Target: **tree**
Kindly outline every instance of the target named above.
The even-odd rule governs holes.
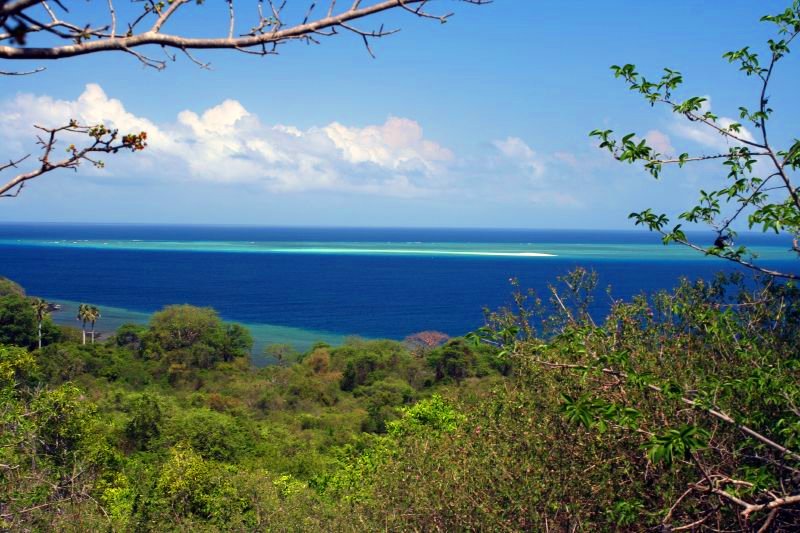
[[[134,400],[130,408],[130,418],[126,424],[124,429],[126,437],[133,448],[138,449],[145,449],[149,443],[160,435],[163,415],[161,407],[155,396],[145,393]]]
[[[81,321],[82,327],[82,344],[86,345],[86,323],[90,321],[91,314],[91,306],[88,304],[80,304],[78,309],[77,316],[77,320]]]
[[[249,354],[253,346],[253,339],[248,329],[238,324],[234,323],[226,326],[225,331],[221,345],[221,357],[224,362],[231,362],[238,358],[243,357]]]
[[[481,405],[474,424],[480,424],[480,438],[467,437],[476,447],[471,454],[481,474],[493,478],[474,484],[495,489],[484,499],[471,497],[468,504],[491,508],[490,502],[498,493],[524,510],[538,508],[551,529],[566,529],[573,523],[604,525],[600,529],[676,531],[798,531],[800,497],[796,474],[800,462],[799,385],[797,370],[797,336],[800,329],[800,290],[796,283],[777,283],[769,277],[754,281],[740,272],[692,282],[684,279],[676,289],[614,302],[605,322],[598,322],[578,311],[588,296],[574,300],[574,276],[563,277],[548,302],[531,292],[515,291],[514,306],[487,315],[489,342],[500,347],[513,364],[512,378],[494,405]],[[543,496],[536,483],[554,479],[564,480],[565,492]],[[502,484],[514,490],[516,472],[525,472],[523,494],[508,494]],[[561,314],[544,340],[538,327],[556,313]],[[485,463],[486,452],[508,454],[498,463]],[[548,506],[560,513],[568,509],[560,527]],[[475,467],[465,467],[464,479],[474,480]],[[457,458],[466,454],[460,442],[452,448]],[[580,293],[597,291],[593,281]],[[446,464],[448,460],[436,457],[432,464]]]
[[[477,358],[472,346],[460,339],[456,339],[447,343],[443,346],[432,351],[427,358],[429,366],[434,369],[437,381],[451,379],[459,384],[464,378],[474,375],[475,369],[477,365]]]
[[[263,1],[258,2],[249,20],[243,22],[231,0],[220,6],[203,5],[203,1],[173,0],[169,2],[132,0],[119,11],[111,0],[107,4],[107,23],[96,25],[92,20],[98,14],[85,14],[82,20],[80,8],[71,12],[58,0],[53,8],[43,0],[0,0],[0,40],[10,43],[0,46],[0,60],[36,60],[47,61],[107,52],[121,52],[133,56],[145,66],[161,70],[180,53],[202,68],[210,66],[191,55],[194,50],[232,50],[257,56],[276,55],[281,45],[295,41],[318,45],[321,38],[334,36],[342,32],[353,34],[362,40],[368,53],[374,57],[370,44],[371,40],[393,34],[399,30],[386,30],[383,25],[373,30],[359,29],[353,22],[381,13],[397,10],[406,11],[418,17],[446,22],[453,13],[433,14],[425,10],[429,0],[354,0],[349,7],[337,6],[337,0],[328,0],[327,10],[312,0],[303,5],[299,2],[267,0],[266,10]],[[122,150],[138,151],[146,146],[146,132],[119,133],[100,124],[90,125],[74,122],[56,127],[36,126],[45,133],[39,140],[43,153],[36,168],[19,174],[0,186],[0,197],[18,195],[28,181],[54,170],[64,168],[76,169],[83,161],[101,167],[103,162],[95,158],[98,153],[116,153]],[[220,15],[228,18],[227,33],[214,37],[191,37],[170,32],[182,16],[191,17],[191,9],[206,9],[210,18]],[[77,134],[85,143],[87,134],[91,139],[82,147],[71,144],[66,158],[57,161],[50,158],[58,136],[65,135],[73,137]],[[15,168],[29,159],[30,154],[0,166],[0,171]],[[0,71],[0,75],[33,75],[45,69],[40,67],[26,72]],[[492,0],[458,0],[465,3],[483,5]],[[165,53],[166,59],[157,58],[150,54],[152,50]]]
[[[37,318],[38,326],[38,346],[40,350],[42,347],[42,324],[46,316],[48,316],[50,308],[49,304],[41,298],[34,298],[31,303]]]
[[[91,325],[91,343],[94,344],[95,338],[95,323],[101,316],[99,309],[93,305],[89,305],[87,317]]]
[[[248,356],[252,347],[252,337],[247,329],[237,324],[225,324],[213,309],[196,307],[189,305],[173,305],[166,307],[152,316],[149,327],[142,339],[142,351],[146,357],[184,366],[190,368],[211,368],[221,361],[230,362],[236,359]]]
[[[21,296],[11,294],[0,298],[0,344],[7,344],[24,347],[32,347],[36,345],[36,316],[33,309],[27,299]]]
[[[126,346],[131,348],[134,352],[138,352],[141,347],[143,337],[147,331],[147,327],[137,324],[127,323],[120,326],[117,330],[114,336],[114,341],[116,345],[121,347]]]
[[[28,181],[54,170],[61,169],[69,169],[76,170],[82,162],[87,162],[100,169],[105,164],[95,156],[99,153],[116,153],[122,150],[138,151],[146,147],[146,133],[120,135],[118,130],[111,130],[102,125],[82,125],[73,120],[68,125],[51,128],[36,125],[36,128],[45,133],[44,137],[39,137],[36,143],[42,147],[42,154],[39,158],[40,165],[32,170],[17,175],[6,183],[0,185],[0,197],[17,197]],[[84,136],[91,138],[82,148],[71,143],[67,148],[67,156],[62,159],[55,160],[52,158],[59,134],[68,134]],[[29,154],[0,166],[0,172],[10,168],[16,168],[30,157]]]
[[[299,359],[301,354],[290,344],[282,343],[277,343],[275,344],[270,344],[265,347],[263,351],[264,356],[274,359],[280,364],[287,364],[295,362]]]
[[[667,68],[656,82],[637,72],[635,65],[611,66],[615,76],[621,78],[652,105],[661,104],[693,123],[721,136],[730,145],[726,152],[706,154],[662,154],[633,132],[616,140],[612,130],[593,130],[590,135],[599,139],[601,148],[609,150],[618,161],[630,163],[641,163],[653,177],[659,178],[665,166],[721,162],[726,181],[715,190],[701,191],[696,205],[679,215],[677,225],[665,214],[648,209],[629,215],[637,224],[661,234],[664,244],[679,243],[708,255],[717,256],[771,276],[796,280],[800,278],[797,272],[779,271],[762,266],[754,253],[746,247],[735,245],[737,221],[746,217],[746,226],[787,236],[791,241],[791,254],[800,258],[800,194],[794,175],[800,168],[800,140],[795,138],[788,147],[778,148],[768,133],[768,126],[773,114],[769,101],[769,87],[776,67],[790,52],[790,45],[800,32],[800,0],[794,0],[789,8],[778,14],[765,16],[760,20],[777,25],[778,36],[768,41],[767,60],[762,62],[762,56],[747,47],[725,53],[723,57],[738,66],[744,76],[758,78],[760,87],[755,107],[739,106],[739,118],[756,129],[753,135],[743,124],[714,114],[708,107],[707,98],[694,96],[681,100],[674,96],[684,80],[680,72]],[[689,238],[683,230],[683,223],[706,225],[713,230],[713,244],[704,246]]]
[[[447,334],[437,331],[422,331],[408,336],[402,341],[411,353],[417,356],[423,356],[435,348],[447,342],[450,338]]]

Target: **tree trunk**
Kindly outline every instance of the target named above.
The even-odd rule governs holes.
[[[82,344],[85,345],[86,343],[86,333],[85,328],[82,328]]]
[[[91,333],[91,344],[94,344],[95,338],[94,324],[92,324]]]
[[[42,347],[42,322],[41,319],[38,323],[38,346],[40,350]]]

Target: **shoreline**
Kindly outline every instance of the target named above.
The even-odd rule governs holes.
[[[307,351],[315,342],[325,342],[334,346],[341,345],[349,335],[269,324],[257,324],[242,322],[221,317],[226,322],[239,324],[247,328],[253,338],[253,348],[251,352],[251,359],[254,365],[260,367],[266,366],[270,362],[262,355],[265,347],[271,344],[289,344],[301,352]],[[146,325],[154,313],[136,311],[118,307],[98,305],[102,316],[95,326],[96,340],[105,340],[116,332],[119,326],[128,323]],[[81,330],[81,323],[75,318],[79,302],[42,296],[47,301],[61,306],[60,310],[52,312],[50,316],[55,324]],[[87,328],[87,338],[90,333]]]

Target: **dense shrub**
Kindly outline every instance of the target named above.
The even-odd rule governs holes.
[[[230,530],[638,530],[683,527],[699,520],[732,530],[758,529],[766,524],[781,532],[797,529],[796,504],[782,502],[774,514],[761,506],[798,493],[799,384],[800,290],[796,286],[728,276],[708,282],[683,282],[676,290],[615,302],[606,321],[595,323],[588,310],[597,278],[579,270],[566,278],[552,303],[517,290],[514,307],[487,314],[487,326],[466,339],[454,339],[419,358],[399,342],[352,339],[342,346],[316,345],[297,361],[255,370],[244,357],[223,355],[243,349],[242,335],[205,310],[172,309],[145,329],[127,326],[106,342],[84,346],[70,342],[54,343],[32,353],[21,347],[0,347],[0,465],[0,518],[5,529]],[[204,352],[203,360],[182,357],[196,349]],[[754,506],[745,518],[739,501]],[[197,323],[213,328],[208,336]]]
[[[29,299],[14,292],[10,293],[4,296],[0,296],[0,344],[4,344],[35,348],[38,342],[38,322],[36,314]],[[47,344],[57,341],[60,336],[59,329],[55,326],[50,318],[46,317],[42,324],[43,342]]]
[[[402,530],[461,529],[565,530],[584,529],[664,529],[708,522],[718,528],[794,530],[799,524],[791,498],[800,488],[794,472],[800,464],[797,413],[800,385],[797,343],[800,338],[800,292],[794,285],[769,282],[759,286],[735,276],[709,282],[683,282],[676,291],[616,303],[605,324],[597,325],[583,312],[593,278],[580,271],[566,280],[565,291],[550,309],[539,309],[535,296],[517,292],[517,310],[489,315],[491,327],[482,332],[485,339],[502,344],[514,366],[514,375],[487,398],[461,404],[467,420],[447,435],[418,434],[404,441],[402,448],[368,481],[375,487],[358,505],[371,526]],[[547,340],[535,336],[543,319],[559,330]],[[770,501],[778,511],[769,512]]]
[[[213,309],[196,307],[188,305],[172,305],[154,314],[146,332],[127,326],[116,342],[139,346],[144,357],[159,360],[183,369],[211,368],[220,362],[229,362],[235,359],[248,357],[252,346],[252,338],[245,328],[236,324],[224,324]]]
[[[20,285],[13,281],[0,275],[0,297],[11,295],[21,296],[24,297],[25,293],[24,289]]]

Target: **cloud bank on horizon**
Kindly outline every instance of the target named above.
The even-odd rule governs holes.
[[[133,156],[124,154],[109,157],[108,166],[101,170],[82,167],[80,173],[101,174],[109,178],[134,174],[154,179],[256,185],[271,193],[322,191],[413,198],[470,190],[474,193],[476,187],[499,188],[506,186],[529,193],[532,202],[545,201],[574,206],[580,202],[566,190],[566,184],[550,181],[548,170],[563,164],[562,159],[575,160],[575,155],[544,156],[539,154],[518,137],[488,141],[483,154],[460,155],[436,141],[426,138],[422,126],[413,119],[390,116],[383,123],[359,127],[336,122],[304,129],[284,124],[269,124],[248,110],[236,99],[228,99],[208,109],[180,111],[173,122],[159,123],[128,111],[122,101],[108,96],[99,84],[89,83],[75,100],[64,100],[45,95],[21,93],[0,103],[0,137],[3,141],[3,157],[31,152],[36,131],[33,125],[55,126],[65,124],[71,119],[90,124],[101,123],[124,132],[148,131],[148,149]]]
[[[490,201],[500,205],[524,202],[545,208],[579,209],[594,204],[599,188],[608,185],[590,177],[595,169],[613,165],[608,156],[583,143],[583,152],[540,153],[519,137],[511,135],[501,139],[484,139],[479,153],[462,154],[426,136],[422,126],[411,118],[389,116],[383,123],[358,126],[337,122],[304,128],[265,121],[232,98],[206,109],[180,111],[173,121],[157,121],[131,113],[121,100],[108,96],[99,84],[89,83],[75,100],[56,99],[48,95],[21,93],[0,102],[0,156],[7,158],[34,151],[35,125],[54,126],[65,124],[72,118],[88,124],[102,123],[125,132],[147,131],[149,147],[143,153],[108,156],[108,164],[103,170],[82,166],[78,174],[112,185],[116,179],[134,180],[143,187],[169,181],[187,186],[205,183],[241,186],[273,195],[318,192],[415,200],[427,198],[455,198]],[[726,150],[725,140],[694,124],[682,123],[677,116],[664,121],[664,131],[652,129],[644,135],[658,151],[672,156],[677,153],[670,135],[702,149]]]
[[[149,147],[146,151],[126,160],[123,165],[111,160],[105,172],[113,176],[135,169],[158,179],[185,179],[230,183],[258,183],[271,192],[298,192],[312,190],[333,190],[399,196],[418,196],[430,189],[454,157],[450,151],[423,136],[422,128],[412,120],[390,116],[384,124],[362,127],[350,127],[337,123],[301,130],[291,125],[267,124],[245,109],[240,102],[230,99],[203,111],[184,110],[170,123],[159,123],[130,113],[119,99],[109,98],[100,85],[91,83],[76,100],[59,100],[49,96],[24,93],[3,102],[0,127],[7,151],[29,149],[34,132],[33,124],[52,126],[66,124],[72,118],[88,124],[101,123],[124,132],[147,131]]]

